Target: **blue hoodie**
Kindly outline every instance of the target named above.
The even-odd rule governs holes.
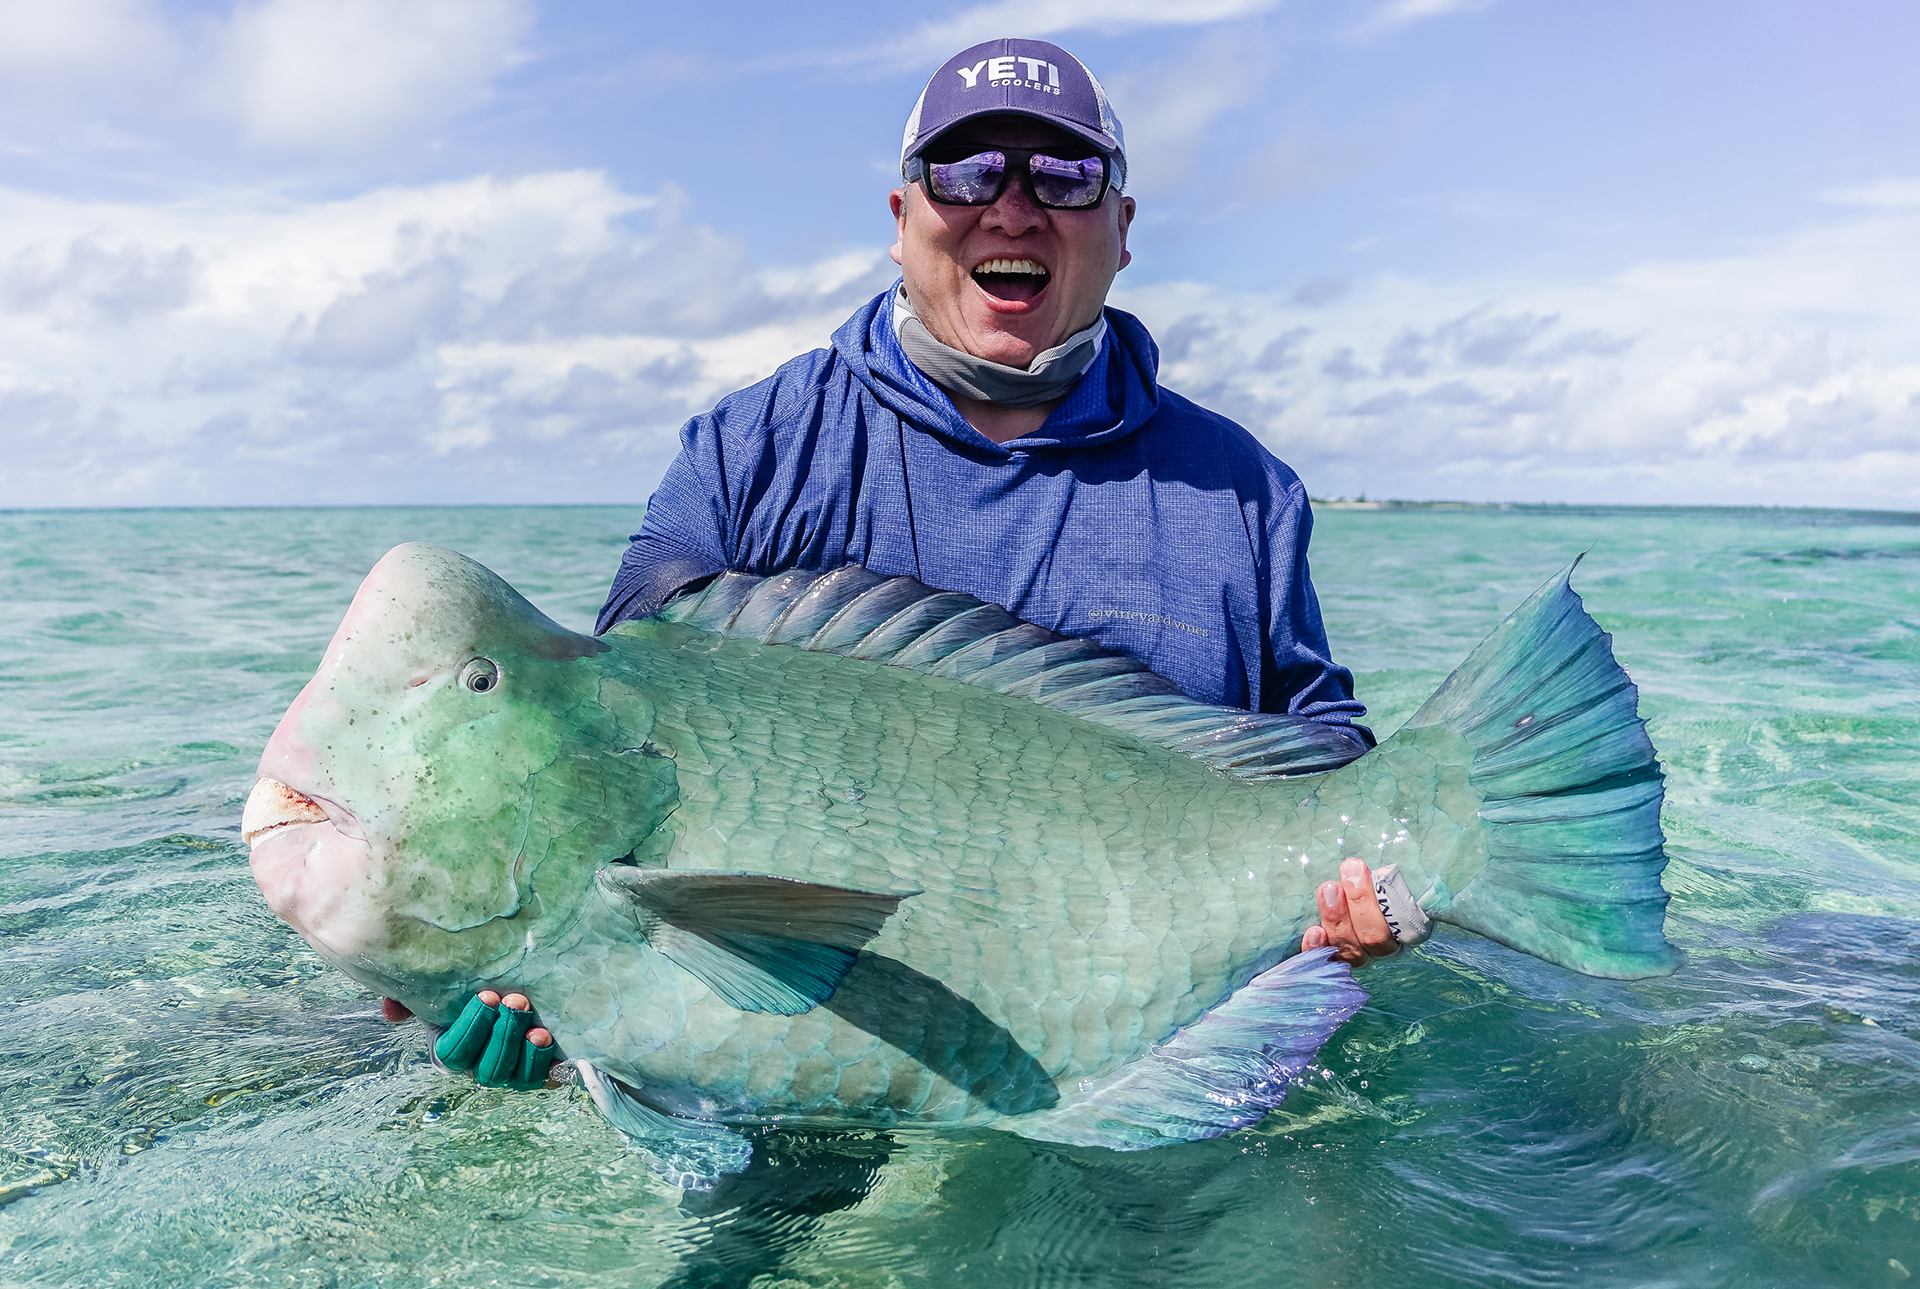
[[[1108,308],[1109,340],[1073,390],[1035,434],[997,445],[969,426],[945,394],[907,360],[892,329],[892,287],[858,310],[833,336],[833,348],[804,354],[692,420],[616,576],[597,629],[650,613],[680,588],[730,569],[763,575],[790,568],[824,570],[855,562],[887,575],[911,574],[929,586],[967,592],[1066,636],[1087,637],[1144,661],[1201,702],[1304,716],[1341,727],[1363,713],[1348,671],[1332,663],[1306,560],[1312,513],[1299,478],[1238,425],[1157,385],[1158,348],[1136,317]]]

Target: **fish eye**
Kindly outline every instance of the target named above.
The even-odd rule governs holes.
[[[487,693],[496,688],[500,680],[498,667],[490,660],[483,657],[477,657],[468,661],[462,668],[459,679],[462,686],[474,693]]]

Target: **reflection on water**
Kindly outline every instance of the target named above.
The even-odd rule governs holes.
[[[1324,512],[1315,538],[1314,569],[1338,655],[1356,670],[1379,732],[1391,731],[1502,613],[1582,549],[1593,548],[1576,581],[1638,683],[1669,775],[1670,934],[1691,956],[1677,976],[1633,984],[1590,981],[1455,931],[1366,975],[1372,998],[1277,1115],[1233,1139],[1130,1155],[1029,1143],[1003,1134],[769,1132],[750,1171],[709,1196],[685,1198],[655,1181],[576,1091],[487,1092],[433,1070],[417,1027],[397,1027],[266,911],[248,876],[236,825],[258,747],[310,669],[361,574],[394,541],[433,539],[486,561],[568,625],[586,626],[637,514],[613,509],[0,514],[0,999],[0,1283],[150,1285],[925,1285],[1568,1284],[1905,1284],[1920,1265],[1920,603],[1914,524],[1899,517],[1812,512],[1501,510]]]

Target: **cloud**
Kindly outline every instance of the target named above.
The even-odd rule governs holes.
[[[1198,160],[1207,135],[1221,115],[1256,98],[1270,68],[1264,42],[1243,32],[1213,32],[1183,54],[1115,75],[1106,84],[1116,113],[1126,127],[1128,190],[1138,196],[1180,193]]]
[[[1207,338],[1167,350],[1162,382],[1242,421],[1302,473],[1315,492],[1432,498],[1868,505],[1920,510],[1920,214],[1920,210],[1879,201],[1724,257],[1646,263],[1599,281],[1372,279],[1317,304],[1178,283],[1129,288],[1115,301],[1141,314],[1158,335]]]
[[[1363,41],[1386,35],[1425,20],[1454,14],[1477,12],[1491,6],[1496,0],[1389,0],[1349,33],[1350,40]]]
[[[826,338],[856,303],[891,279],[892,266],[878,247],[775,271],[752,265],[737,243],[689,219],[678,193],[630,194],[595,172],[553,172],[386,189],[335,202],[229,198],[158,205],[73,200],[0,189],[0,505],[422,500],[642,500],[661,472],[685,417]]]
[[[1821,194],[1821,199],[1835,204],[1885,209],[1920,209],[1920,179],[1901,178],[1883,180],[1875,183],[1828,191]]]
[[[156,0],[0,0],[0,113],[32,126],[15,126],[13,152],[63,163],[73,151],[141,152],[210,122],[257,150],[338,156],[407,145],[485,98],[494,80],[521,60],[521,46],[534,18],[533,0],[412,0],[402,5],[370,0],[244,0],[215,15],[190,15]]]
[[[171,53],[177,39],[150,0],[64,0],[52,4],[36,0],[0,0],[0,29],[6,35],[0,42],[0,72],[18,88],[24,80],[38,93],[72,78],[123,74]]]
[[[512,66],[534,14],[529,0],[411,0],[401,5],[372,0],[259,0],[238,6],[214,43],[211,103],[231,114],[246,138],[263,146],[320,151],[359,147],[430,128],[473,104],[494,78]]]
[[[0,191],[0,506],[282,502],[641,501],[656,483],[684,419],[827,339],[852,308],[894,276],[878,244],[772,269],[697,218],[682,193],[626,191],[598,172],[558,172],[389,188],[334,202],[232,197],[151,206]],[[1642,263],[1604,278],[1347,276],[1270,294],[1124,275],[1114,302],[1143,316],[1162,345],[1162,383],[1242,422],[1301,472],[1316,493],[1527,500],[1720,502],[1920,507],[1920,208],[1857,202],[1732,255]]]
[[[1256,16],[1275,8],[1279,0],[1184,0],[1176,5],[1159,0],[1001,0],[926,23],[881,47],[890,60],[913,65],[943,60],[973,44],[1001,37],[1045,38],[1083,29],[1109,35],[1146,28],[1168,26],[1202,26]]]

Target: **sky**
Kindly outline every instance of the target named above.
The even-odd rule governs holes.
[[[594,0],[0,0],[0,507],[409,503],[641,503],[658,482],[686,418],[812,347],[894,276],[888,208],[904,120],[927,75],[964,45],[1001,35],[1043,36],[1077,53],[1103,81],[1126,128],[1138,217],[1111,303],[1144,319],[1162,348],[1161,383],[1241,422],[1298,471],[1315,497],[1920,508],[1920,83],[1920,5],[1865,0],[993,0],[975,4],[599,3]]]

